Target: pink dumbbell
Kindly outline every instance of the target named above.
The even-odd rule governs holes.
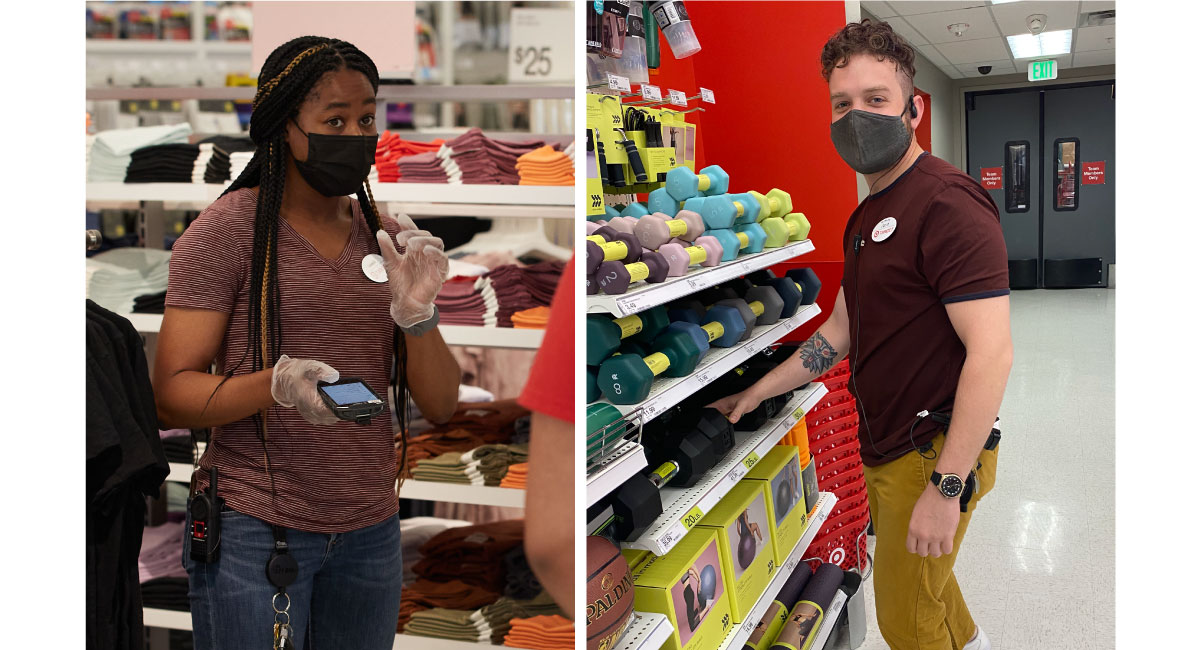
[[[586,234],[589,236],[595,233],[596,230],[604,226],[607,222],[603,220],[598,221],[592,221],[586,222]]]
[[[682,245],[691,258],[690,264],[699,264],[705,267],[711,267],[719,264],[723,252],[723,248],[719,240],[715,237],[706,235],[697,238],[693,243],[680,239],[674,239],[668,243]]]
[[[668,277],[676,277],[685,275],[691,262],[691,257],[683,245],[671,243],[665,243],[657,250],[667,262],[668,266]]]
[[[668,242],[673,238],[678,238],[689,242],[693,241],[703,233],[705,229],[702,217],[698,213],[688,210],[681,210],[674,218],[662,213],[647,215],[638,220],[635,226],[634,233],[645,247],[656,249]]]
[[[635,227],[639,220],[632,217],[618,217],[610,220],[607,224],[610,227],[618,231],[633,234]]]

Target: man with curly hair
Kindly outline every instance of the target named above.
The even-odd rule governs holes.
[[[995,483],[999,436],[993,429],[1012,362],[1006,249],[995,203],[973,178],[920,148],[914,131],[927,114],[923,98],[914,94],[914,49],[886,23],[867,20],[847,25],[827,41],[819,59],[831,93],[831,140],[847,165],[865,177],[870,192],[851,215],[844,234],[844,276],[833,311],[816,333],[795,354],[747,390],[713,404],[735,422],[764,399],[815,380],[848,355],[851,366],[850,389],[858,403],[860,443],[872,519],[877,538],[874,569],[876,613],[881,634],[893,650],[986,650],[992,645],[973,620],[952,569],[974,508]]]

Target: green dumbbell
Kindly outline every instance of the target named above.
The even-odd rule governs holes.
[[[622,405],[635,404],[644,400],[648,396],[654,378],[667,370],[670,365],[670,357],[661,351],[642,357],[632,354],[616,355],[604,361],[599,368],[598,385],[606,398],[613,403]]]
[[[606,315],[588,314],[586,322],[586,332],[587,344],[586,363],[590,366],[596,366],[615,352],[621,345],[623,340],[651,341],[666,328],[670,321],[665,306],[658,306],[643,312],[615,319]]]
[[[803,213],[789,213],[782,218],[770,217],[759,222],[766,234],[765,248],[775,248],[783,246],[792,241],[800,241],[808,237],[810,230],[810,224]]]
[[[723,194],[727,192],[729,183],[729,176],[720,166],[712,165],[700,170],[699,174],[694,173],[685,166],[676,167],[667,173],[665,188],[671,196],[681,201],[701,194],[708,196]]]
[[[680,202],[671,196],[664,187],[649,192],[647,204],[650,213],[661,213],[669,217],[673,217],[680,211]]]
[[[725,194],[717,196],[710,196],[703,202],[700,213],[708,230],[715,230],[732,228],[735,223],[745,223],[756,222],[760,208],[759,204],[747,195],[738,195]]]
[[[611,426],[621,421],[623,417],[618,409],[611,404],[600,403],[588,405],[586,409],[587,437],[587,447],[589,456],[600,451],[604,447],[623,437],[625,430],[625,426]]]
[[[600,398],[602,395],[597,384],[598,368],[594,366],[585,366],[586,370],[585,377],[586,399],[586,403],[590,404]]]
[[[746,192],[760,204],[759,221],[769,218],[781,218],[786,214],[790,213],[792,209],[792,201],[789,193],[774,187],[765,196],[755,191]]]
[[[783,219],[789,230],[788,241],[799,241],[808,239],[811,227],[810,222],[803,213],[789,213],[784,216]]]
[[[646,206],[642,205],[641,203],[633,202],[628,205],[620,212],[619,216],[626,217],[631,217],[636,219],[650,213]]]

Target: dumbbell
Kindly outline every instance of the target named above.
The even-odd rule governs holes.
[[[692,245],[682,240],[674,240],[661,246],[657,252],[663,256],[668,262],[669,267],[668,276],[673,277],[681,276],[686,274],[690,266],[698,264],[705,266],[713,266],[719,263],[723,251],[719,243],[715,238],[700,236]]]
[[[600,398],[602,394],[597,384],[598,368],[590,365],[586,367],[585,377],[586,399],[586,403],[590,404]]]
[[[648,355],[622,354],[610,357],[601,363],[599,370],[598,385],[605,396],[614,404],[635,404],[644,400],[648,395],[655,377],[669,370],[671,365],[687,363],[687,356],[700,354],[685,334],[665,332],[655,340],[654,346],[656,351]]]
[[[673,324],[678,323],[685,323],[696,327],[703,331],[703,338],[710,347],[731,347],[740,341],[748,327],[745,317],[739,309],[730,305],[715,305],[709,309],[701,309],[699,318],[693,318],[694,305],[683,309],[669,309],[668,314]],[[691,328],[676,328],[691,332]]]
[[[754,326],[769,325],[779,321],[785,305],[783,299],[775,289],[769,286],[753,286],[739,296],[729,287],[713,287],[700,293],[694,298],[686,298],[676,303],[674,308],[682,311],[668,310],[668,316],[672,321],[679,320],[691,321],[693,316],[706,304],[725,305],[737,309],[745,323],[745,330],[739,340],[745,340],[751,337]]]
[[[747,223],[756,222],[760,209],[759,203],[745,194],[721,194],[723,195],[706,197],[700,206],[700,213],[706,226],[710,230],[715,230],[732,228],[735,223]]]
[[[631,217],[618,217],[608,221],[606,225],[613,230],[632,234],[638,219]]]
[[[651,213],[662,213],[669,216],[674,216],[680,209],[680,201],[672,197],[665,188],[659,188],[648,193],[647,205]]]
[[[607,220],[620,216],[620,212],[616,210],[613,206],[605,206],[604,219]]]
[[[771,286],[778,292],[783,299],[785,304],[781,317],[790,318],[802,306],[813,304],[820,290],[821,282],[814,272],[808,268],[790,270],[784,278],[778,278],[769,268],[757,271],[747,276],[749,280],[760,286]]]
[[[631,540],[641,535],[663,512],[659,489],[678,480],[681,475],[687,478],[681,483],[694,485],[715,463],[711,442],[699,433],[681,436],[669,460],[660,465],[647,476],[635,475],[620,486],[608,497],[613,513],[613,521],[609,528],[614,538],[623,541]]]
[[[627,264],[618,261],[604,262],[598,267],[595,275],[599,290],[609,295],[622,294],[626,292],[630,284],[641,280],[645,280],[650,283],[661,283],[666,279],[669,268],[667,261],[661,254],[652,251],[644,252],[639,262]]]
[[[606,224],[606,221],[602,220],[600,221],[588,221],[585,225],[587,237],[593,235],[595,232]]]
[[[702,234],[716,238],[722,246],[722,253],[721,262],[733,261],[741,253],[757,246],[761,252],[761,244],[765,244],[765,232],[750,230],[736,231],[732,229],[709,229]]]
[[[596,366],[617,351],[625,339],[643,342],[653,341],[670,323],[666,307],[660,305],[639,313],[615,319],[602,314],[588,314],[586,321],[586,334],[587,344],[586,363],[590,366]]]
[[[811,227],[807,219],[803,213],[790,213],[781,218],[770,217],[759,222],[768,236],[764,247],[771,248],[781,247],[790,241],[800,241],[808,237]]]
[[[589,456],[622,437],[625,432],[626,426],[610,426],[621,421],[623,417],[619,410],[611,404],[602,403],[588,405],[586,409],[587,447]]]
[[[758,223],[740,224],[734,228],[736,233],[745,233],[748,237],[748,244],[742,252],[746,254],[752,254],[761,252],[766,245],[767,235],[763,227]]]
[[[636,219],[646,215],[650,212],[645,206],[637,202],[633,202],[628,205],[620,212],[619,216],[635,218]]]
[[[821,281],[813,269],[806,267],[789,269],[785,275],[801,287],[802,293],[802,305],[810,305],[815,303],[819,294],[821,287]]]
[[[609,238],[599,234],[594,234],[588,237],[586,243],[586,273],[593,274],[602,263],[612,261],[618,261],[629,264],[639,261],[642,256],[643,247],[634,234],[621,232],[610,229]]]
[[[667,173],[665,188],[670,195],[676,199],[682,201],[700,194],[707,196],[719,195],[727,192],[729,183],[729,176],[720,166],[712,165],[700,170],[699,174],[694,173],[685,166],[676,167]]]
[[[689,211],[679,211],[673,219],[665,214],[658,212],[642,217],[634,226],[634,234],[643,247],[653,250],[668,242],[673,238],[678,238],[690,242],[701,236],[705,229],[704,222],[699,214]]]
[[[769,218],[781,218],[786,214],[790,213],[792,209],[792,201],[789,193],[774,187],[765,196],[755,191],[749,191],[748,194],[760,204],[759,221]]]

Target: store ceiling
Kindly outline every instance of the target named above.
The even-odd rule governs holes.
[[[1034,0],[995,4],[987,0],[956,1],[865,0],[860,4],[865,13],[885,21],[951,78],[981,77],[977,67],[992,65],[991,76],[1026,72],[1030,60],[1051,58],[1057,61],[1060,69],[1115,64],[1115,24],[1087,26],[1087,14],[1115,10],[1115,1],[1074,0],[1060,1]],[[1032,14],[1044,14],[1046,18],[1044,32],[1072,29],[1071,49],[1070,53],[1048,57],[1015,58],[1005,37],[1030,33],[1025,19]],[[947,28],[959,22],[970,26],[958,37]]]

